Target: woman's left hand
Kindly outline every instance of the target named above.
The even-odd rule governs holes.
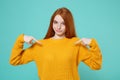
[[[85,45],[83,46],[88,46],[91,42],[92,39],[87,38],[83,38],[75,42],[75,45],[80,44]]]

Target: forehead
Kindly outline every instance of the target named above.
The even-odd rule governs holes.
[[[62,22],[64,22],[63,18],[59,15],[56,15],[54,19],[54,20]]]

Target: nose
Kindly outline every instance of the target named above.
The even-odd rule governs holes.
[[[62,28],[61,27],[61,24],[58,24],[58,29]]]

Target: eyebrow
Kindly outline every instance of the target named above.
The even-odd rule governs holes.
[[[53,21],[59,22],[58,21],[54,19]],[[63,20],[61,23],[65,23]]]

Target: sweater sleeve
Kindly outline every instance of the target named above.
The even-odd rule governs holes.
[[[92,69],[94,70],[98,70],[101,69],[102,61],[102,55],[99,47],[95,39],[92,39],[91,43],[89,44],[89,48],[86,47],[82,45],[80,45],[79,50],[78,62],[82,61]]]
[[[30,47],[26,49],[23,49],[24,41],[23,39],[24,35],[25,34],[21,34],[17,39],[12,49],[10,60],[10,64],[15,65],[13,66],[18,65],[25,64],[33,60],[34,56],[33,55],[33,46]]]

